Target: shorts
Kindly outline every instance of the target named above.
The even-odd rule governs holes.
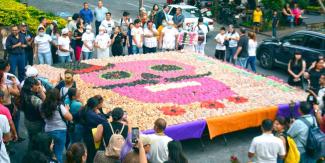
[[[262,24],[259,22],[253,22],[254,27],[255,26],[259,26],[258,27]]]

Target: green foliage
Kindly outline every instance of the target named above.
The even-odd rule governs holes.
[[[41,16],[46,17],[49,21],[56,20],[58,23],[59,28],[63,28],[66,24],[66,20],[63,19],[52,14],[49,14],[42,11],[32,6],[26,7],[26,5],[16,2],[16,0],[0,0],[0,25],[6,26],[10,26],[14,24],[19,24],[23,22],[27,23],[31,32],[35,33],[39,24],[39,20],[38,20]]]
[[[307,5],[306,10],[311,11],[320,11],[321,9],[321,7],[319,6],[308,6]]]
[[[307,8],[307,7],[309,4],[309,0],[298,0],[298,4],[301,9],[303,9]]]

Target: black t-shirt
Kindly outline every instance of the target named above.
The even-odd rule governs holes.
[[[78,37],[82,37],[82,36],[84,32],[85,31],[81,32],[77,29],[74,31],[74,37]],[[81,39],[76,39],[76,45],[78,46],[82,46],[83,44],[82,39],[80,38]]]
[[[250,56],[248,54],[248,37],[246,35],[242,35],[241,37],[240,35],[240,39],[238,43],[238,47],[242,47],[242,48],[238,56],[239,57],[246,57]]]
[[[312,90],[314,90],[317,95],[318,89],[319,91],[320,86],[319,82],[321,75],[325,75],[325,70],[323,69],[319,71],[316,71],[315,68],[309,71],[310,79],[310,83]]]
[[[106,124],[103,124],[104,132],[103,131],[104,135],[104,137],[103,135],[106,145],[110,144],[109,143],[109,141],[111,137],[113,134],[110,127],[108,123],[104,123]],[[119,122],[111,122],[111,124],[113,128],[114,132],[116,132],[120,133],[122,128],[123,124]],[[128,135],[128,127],[129,126],[125,125],[121,135],[126,139]],[[101,143],[101,148],[104,149],[103,143]]]

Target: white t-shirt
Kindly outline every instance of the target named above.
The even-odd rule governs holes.
[[[113,20],[112,19],[110,20],[106,20],[106,19],[102,21],[101,26],[102,26],[106,29],[106,33],[109,35],[113,34],[112,33],[112,31],[115,26],[115,24]]]
[[[51,36],[47,34],[43,34],[45,35],[42,37],[38,35],[35,37],[34,42],[34,43],[38,45],[38,53],[47,53],[51,51],[50,43],[52,40]]]
[[[6,134],[10,132],[10,128],[8,120],[5,115],[0,115],[0,144],[1,142],[0,147],[1,145],[0,154],[0,162],[3,163],[10,163],[10,159],[7,152],[5,145],[3,142],[3,134]]]
[[[138,42],[140,41],[144,33],[142,28],[141,27],[137,28],[135,27],[131,30],[131,34],[135,40],[137,40],[138,43],[140,43],[141,47],[143,43],[144,42]],[[137,45],[133,40],[132,41],[132,45]]]
[[[226,46],[223,44],[226,36],[226,34],[223,34],[223,35],[219,33],[219,34],[216,35],[215,40],[221,43],[217,43],[216,46],[216,50],[226,50]]]
[[[157,47],[157,37],[148,37],[144,37],[144,45],[149,48],[152,48]],[[152,36],[155,34],[153,33],[158,31],[154,28],[153,29],[154,32],[153,32],[147,28],[145,28],[144,31],[144,35],[152,35]]]
[[[68,50],[70,50],[70,41],[69,37],[62,37],[62,36],[58,38],[58,45],[61,45],[63,49]],[[60,50],[58,50],[58,55],[61,56],[69,56],[70,54],[70,52],[64,52]]]
[[[203,43],[204,44],[206,44],[207,39],[206,38],[207,32],[208,34],[208,29],[206,25],[202,24],[200,25],[198,26],[200,27],[196,26],[195,26],[194,30],[195,32],[199,32],[200,29],[203,31],[205,39]]]
[[[238,41],[236,40],[232,40],[235,38],[239,38],[240,37],[238,33],[236,32],[232,33],[227,33],[227,37],[229,38],[233,38],[229,41],[229,47],[237,47]]]
[[[82,50],[84,52],[92,52],[93,50],[94,43],[95,37],[94,33],[90,32],[92,33],[87,33],[85,32],[82,36],[82,40],[84,44],[83,43]],[[92,49],[88,49],[85,45],[85,42],[88,46],[89,47]]]
[[[248,52],[249,56],[256,56],[257,42],[251,39],[249,39],[248,46]]]
[[[150,156],[151,156],[150,162],[157,163],[162,163],[168,160],[168,148],[167,146],[170,141],[172,141],[173,140],[169,137],[165,135],[149,134],[151,135],[147,135],[151,142]]]
[[[164,32],[163,43],[162,48],[165,49],[175,49],[176,43],[176,37],[179,33],[177,29],[173,27],[172,28],[166,27],[164,27],[162,31],[163,34]]]
[[[249,149],[250,154],[251,153],[254,153],[257,159],[257,163],[277,163],[277,157],[280,155],[284,156],[285,154],[285,150],[283,142],[280,138],[276,137],[272,134],[263,134],[260,136],[258,136],[254,138]]]

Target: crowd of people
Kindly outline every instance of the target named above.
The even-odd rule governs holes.
[[[19,130],[20,110],[24,113],[25,117],[24,122],[28,135],[28,144],[26,156],[21,161],[25,163],[32,163],[36,162],[43,163],[53,162],[64,163],[83,163],[87,162],[91,163],[112,162],[134,163],[135,162],[144,163],[149,162],[186,163],[187,160],[183,153],[181,143],[173,140],[164,133],[167,123],[164,119],[159,118],[154,123],[154,129],[155,133],[150,135],[134,134],[126,113],[122,108],[115,108],[109,111],[103,109],[104,101],[102,95],[97,95],[88,99],[85,105],[80,100],[80,91],[75,81],[73,72],[69,70],[65,71],[63,79],[54,86],[45,79],[38,76],[38,70],[33,67],[28,67],[26,73],[27,77],[21,82],[16,78],[14,74],[9,73],[10,66],[8,62],[4,60],[0,60],[0,65],[1,69],[0,76],[1,85],[0,94],[0,162],[6,163],[10,162],[10,156],[14,157],[16,153],[11,153],[13,143],[15,143],[26,140],[19,135]]]
[[[131,55],[188,49],[203,54],[207,40],[208,26],[203,22],[203,18],[198,18],[198,23],[193,26],[184,25],[184,16],[181,8],[177,8],[176,12],[171,21],[167,14],[170,8],[166,4],[161,9],[155,4],[149,13],[142,7],[134,22],[128,12],[124,12],[118,22],[114,22],[112,13],[99,1],[93,13],[86,1],[83,5],[83,9],[69,18],[66,27],[60,30],[56,21],[48,22],[45,17],[40,17],[40,25],[35,32],[29,31],[27,25],[22,22],[20,26],[12,25],[10,34],[6,29],[1,29],[2,43],[5,51],[4,58],[0,60],[0,162],[10,162],[10,156],[14,156],[11,144],[26,140],[19,135],[20,112],[25,114],[24,123],[28,132],[28,151],[22,161],[29,163],[37,162],[80,163],[88,162],[161,163],[187,163],[188,161],[183,153],[181,142],[173,140],[164,133],[168,122],[160,118],[154,122],[154,134],[134,136],[125,111],[121,108],[115,108],[108,112],[103,110],[104,98],[100,95],[89,98],[84,105],[80,100],[80,91],[75,81],[73,72],[69,70],[65,71],[63,79],[54,86],[48,80],[38,76],[38,70],[27,65],[33,65],[36,58],[39,64],[52,64],[115,56]],[[309,126],[304,123],[304,119],[316,125],[312,119],[324,130],[325,118],[324,99],[325,90],[324,59],[321,57],[308,68],[300,53],[296,52],[293,59],[289,61],[288,71],[290,76],[287,82],[291,85],[304,87],[304,83],[308,82],[310,95],[305,102],[300,103],[300,112],[303,116],[294,121],[279,117],[273,122],[269,120],[263,121],[262,126],[263,136],[255,137],[249,150],[249,158],[256,156],[257,162],[282,162],[286,159],[292,158],[287,155],[299,152],[300,162],[315,162],[318,158],[313,158],[305,151]],[[216,44],[215,51],[215,58],[232,64],[236,64],[246,69],[250,66],[253,72],[256,72],[256,51],[257,45],[256,34],[241,27],[238,31],[230,24],[227,28],[222,27],[214,39]],[[183,44],[179,37],[185,32],[191,32],[196,34],[194,43],[190,45]],[[255,29],[258,33],[263,14],[258,6],[253,14]],[[275,28],[278,23],[277,13],[273,12],[273,24]],[[282,14],[290,12],[287,7]],[[296,22],[300,16],[294,16]],[[18,78],[14,75],[18,69]],[[294,13],[298,13],[298,9],[294,9]],[[288,150],[288,142],[292,143]],[[292,14],[289,13],[290,23]],[[296,148],[296,152],[289,153]],[[313,109],[315,114],[310,114]]]

